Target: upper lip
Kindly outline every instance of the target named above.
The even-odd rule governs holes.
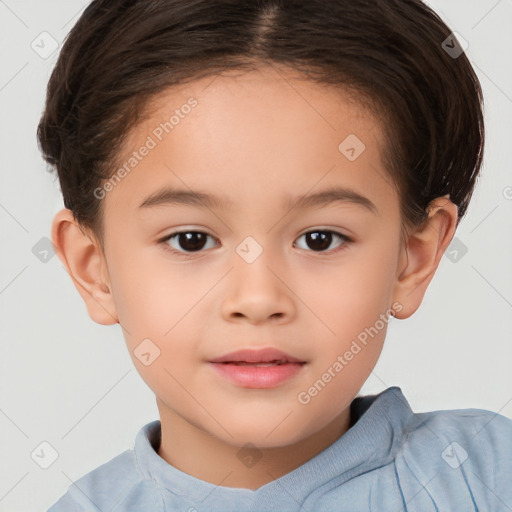
[[[211,360],[209,362],[213,363],[236,362],[259,363],[271,362],[274,361],[294,363],[305,363],[305,362],[279,350],[271,347],[267,348],[257,349],[244,349],[232,352]]]

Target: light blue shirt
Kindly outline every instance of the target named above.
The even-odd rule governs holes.
[[[255,490],[219,486],[200,480],[171,466],[157,454],[160,438],[160,421],[154,421],[144,426],[136,436],[134,449],[126,451],[77,480],[48,512],[217,512],[288,512],[297,511],[320,512],[507,512],[512,511],[512,420],[490,411],[471,409],[414,413],[398,387],[391,387],[378,395],[355,398],[351,406],[351,413],[356,423],[332,445],[304,464],[287,474]]]

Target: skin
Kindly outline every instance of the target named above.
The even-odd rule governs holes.
[[[165,91],[156,98],[151,116],[136,126],[126,140],[119,161],[123,163],[172,112],[193,96],[199,103],[102,199],[104,208],[104,252],[94,234],[80,228],[66,208],[56,214],[51,235],[60,258],[86,304],[91,319],[102,325],[120,323],[135,367],[156,396],[162,428],[162,442],[157,454],[179,470],[216,485],[255,489],[297,468],[336,441],[350,426],[349,407],[376,364],[384,342],[387,324],[305,405],[298,400],[299,393],[306,391],[349,349],[353,340],[395,304],[395,318],[404,319],[416,312],[444,252],[453,237],[457,222],[457,207],[446,196],[432,201],[427,221],[401,243],[399,198],[382,163],[383,131],[380,122],[344,92],[309,82],[288,70],[270,67],[251,72],[224,74]],[[271,389],[251,389],[230,383],[214,371],[206,361],[241,348],[274,347],[307,362],[296,376]],[[162,205],[139,210],[141,200],[165,185],[228,196],[233,204],[210,209],[187,205]],[[332,185],[350,187],[374,202],[377,213],[349,201],[314,208],[288,210],[283,199],[320,191]],[[184,227],[210,235],[202,249],[185,258],[186,242],[160,240]],[[352,162],[337,147],[349,134],[356,134],[367,148]],[[323,228],[352,238],[349,242],[334,236],[324,250],[302,235]],[[147,337],[161,352],[147,367],[133,354],[138,345]],[[264,251],[250,264],[235,250],[250,235]],[[248,468],[236,454],[248,443],[243,454],[261,457],[256,464]],[[183,255],[167,252],[166,245]]]

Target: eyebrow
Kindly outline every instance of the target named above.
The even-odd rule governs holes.
[[[214,209],[223,209],[232,205],[232,201],[225,196],[216,196],[200,191],[184,190],[168,187],[166,187],[155,192],[146,197],[138,207],[140,209],[150,208],[158,206],[186,205]],[[341,187],[334,187],[318,192],[293,198],[289,196],[286,198],[285,205],[289,210],[296,208],[303,209],[324,206],[337,202],[358,204],[364,207],[373,213],[378,215],[378,210],[373,202],[368,198],[349,188]]]

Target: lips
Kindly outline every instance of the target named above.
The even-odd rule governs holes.
[[[229,353],[209,361],[210,366],[220,377],[241,388],[266,389],[275,388],[291,380],[302,373],[307,362],[299,359],[274,348],[268,347],[260,349],[245,349]]]
[[[245,349],[229,353],[209,361],[211,363],[223,363],[244,366],[244,365],[259,366],[281,365],[289,363],[297,363],[304,364],[305,362],[277,349],[271,348],[265,348],[261,349]]]

